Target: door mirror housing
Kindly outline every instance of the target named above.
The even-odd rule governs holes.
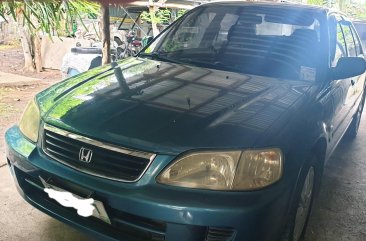
[[[363,74],[366,70],[366,62],[364,58],[358,57],[341,57],[338,61],[337,66],[331,69],[331,74],[332,80],[344,79],[352,77]]]

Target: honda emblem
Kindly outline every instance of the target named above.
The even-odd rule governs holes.
[[[84,147],[82,147],[79,152],[79,161],[87,163],[90,163],[92,159],[93,151]]]

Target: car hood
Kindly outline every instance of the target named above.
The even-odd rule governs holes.
[[[92,70],[51,87],[38,95],[37,99],[42,115],[43,120],[47,123],[94,139],[130,148],[159,153],[175,154],[194,149],[230,149],[252,147],[258,138],[262,138],[272,126],[284,124],[285,116],[290,115],[295,106],[305,95],[311,84],[307,82],[286,80],[249,75],[138,58],[131,58],[118,63],[124,76],[122,81],[118,81],[112,67],[106,66]]]

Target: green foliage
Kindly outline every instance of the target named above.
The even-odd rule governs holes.
[[[150,13],[145,11],[141,14],[141,19],[150,23],[152,22],[156,23],[165,24],[169,24],[173,22],[180,17],[187,11],[183,9],[177,11],[176,18],[172,12],[174,10],[168,9],[158,9],[160,10],[156,11],[155,16],[150,16]]]
[[[170,23],[171,15],[171,14],[170,10],[166,9],[163,9],[156,12],[156,17],[159,21],[159,22],[164,24],[168,24]]]
[[[332,7],[338,8],[340,10],[349,16],[355,19],[362,20],[366,20],[366,3],[362,3],[354,1],[344,0],[330,0],[331,2]],[[326,6],[328,5],[328,1],[326,0],[308,0],[307,3],[313,5]]]
[[[82,20],[79,22],[84,23],[82,21],[84,14],[99,14],[99,5],[94,2],[90,2],[86,0],[66,0],[62,1],[58,0],[28,0],[24,1],[14,0],[6,1],[0,2],[0,16],[6,19],[8,16],[13,17],[15,21],[22,21],[23,25],[26,25],[32,34],[41,31],[46,34],[50,35],[64,31],[71,31],[73,22],[77,19]]]
[[[362,4],[358,3],[348,3],[350,4],[345,4],[344,10],[343,11],[349,16],[355,19],[362,20],[366,20],[366,3]]]
[[[1,4],[0,5],[0,18],[1,16],[4,20],[5,19],[6,22],[7,20],[6,21],[5,11],[6,11],[4,6]]]
[[[68,0],[63,2],[65,21],[65,27],[66,31],[68,31],[73,28],[72,27],[73,21],[76,19],[74,18],[79,19],[84,28],[87,29],[87,28],[84,24],[83,18],[88,15],[91,16],[95,16],[99,15],[100,5],[94,2],[92,2],[85,0]]]
[[[163,47],[164,52],[174,52],[174,51],[182,49],[183,45],[183,43],[181,42],[176,42],[172,40],[169,40]]]
[[[326,6],[327,4],[327,0],[308,0],[307,3],[311,5]]]
[[[177,18],[177,19],[184,15],[185,14],[187,10],[185,9],[180,9],[179,11],[178,9]]]

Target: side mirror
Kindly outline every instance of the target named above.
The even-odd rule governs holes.
[[[336,67],[332,68],[332,80],[344,79],[352,77],[363,74],[366,70],[366,62],[364,58],[358,57],[341,57],[338,61]]]

